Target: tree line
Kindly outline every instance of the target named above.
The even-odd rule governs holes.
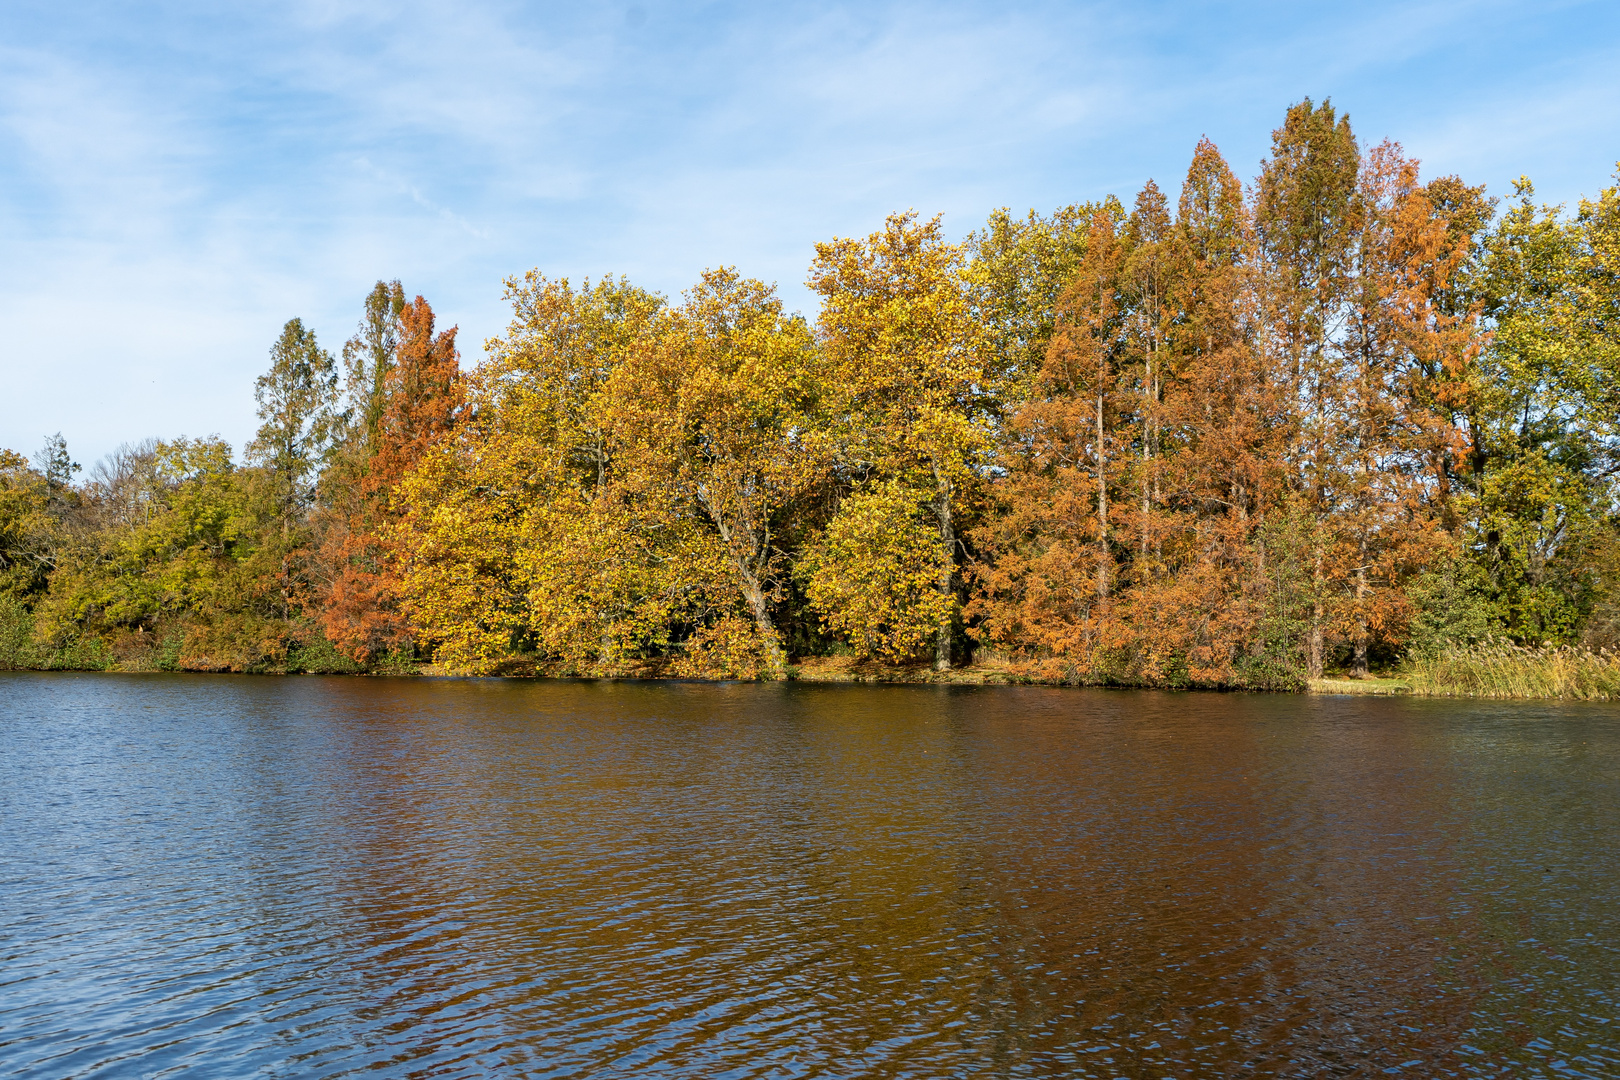
[[[426,661],[453,672],[781,678],[803,657],[849,655],[855,664],[957,666],[993,660],[1014,676],[1069,682],[1286,688],[1334,670],[1355,676],[1485,640],[1606,647],[1620,639],[1620,525],[1614,496],[1620,416],[1620,188],[1568,210],[1537,205],[1528,180],[1504,204],[1453,175],[1426,181],[1396,143],[1362,147],[1345,115],[1308,99],[1289,109],[1257,178],[1245,186],[1211,142],[1201,140],[1174,198],[1150,181],[1127,207],[1116,198],[1018,217],[1003,209],[958,244],[933,220],[897,213],[870,235],[817,244],[807,280],[821,306],[813,321],[786,310],[771,286],[720,268],[674,300],[615,277],[576,284],[533,272],[505,283],[513,319],[470,371],[425,299],[380,281],[337,358],[296,318],[286,325],[255,388],[261,427],[239,465],[217,437],[126,445],[83,478],[58,436],[32,462],[11,450],[0,456],[0,630],[39,666],[143,666],[205,670],[409,670]]]

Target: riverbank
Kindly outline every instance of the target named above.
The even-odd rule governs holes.
[[[1315,694],[1348,695],[1409,695],[1415,693],[1411,681],[1397,678],[1379,678],[1357,679],[1327,677],[1307,681],[1307,692]]]
[[[964,665],[937,672],[930,663],[887,664],[848,655],[799,657],[784,672],[788,681],[840,684],[1111,686],[1115,687],[1355,695],[1606,701],[1620,700],[1620,654],[1577,646],[1532,647],[1488,642],[1433,658],[1410,661],[1399,671],[1361,680],[1332,675],[1312,680],[1285,678],[1269,684],[1199,685],[1175,678],[1151,685],[1095,676],[1055,661],[1037,661],[984,651]],[[27,619],[0,620],[0,670],[286,674],[449,676],[459,672],[399,654],[381,657],[371,664],[359,664],[319,637],[248,665],[218,664],[180,656],[178,636],[114,643],[89,640],[51,648],[33,640]],[[673,677],[669,659],[634,661],[612,672],[580,672],[529,662],[495,673],[515,678],[588,677],[655,680]]]

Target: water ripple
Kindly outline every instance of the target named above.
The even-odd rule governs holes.
[[[653,1077],[1617,1076],[1620,713],[1610,708],[995,689],[0,675],[0,1076]]]

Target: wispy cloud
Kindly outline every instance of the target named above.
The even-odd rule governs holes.
[[[1364,137],[1396,136],[1433,171],[1456,171],[1501,189],[1527,171],[1550,200],[1596,190],[1617,152],[1615,16],[1607,4],[1377,3],[1335,13],[1294,4],[913,3],[528,5],[514,1],[75,6],[15,0],[0,20],[0,312],[8,393],[0,397],[0,444],[28,449],[60,427],[83,459],[144,435],[219,431],[240,446],[253,432],[251,384],[282,321],[299,314],[332,346],[349,334],[371,281],[394,276],[430,298],[470,348],[505,325],[500,278],[533,266],[575,278],[615,271],[672,294],[721,262],[778,283],[790,305],[810,306],[802,278],[815,240],[867,232],[895,208],[944,213],[950,230],[963,234],[996,205],[1047,207],[1134,190],[1151,175],[1173,190],[1198,136],[1211,135],[1242,174],[1252,175],[1285,105],[1309,93],[1349,108]]]

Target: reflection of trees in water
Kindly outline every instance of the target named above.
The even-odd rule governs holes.
[[[1615,870],[1609,851],[1616,735],[1571,709],[1554,722],[1420,701],[1311,699],[994,688],[334,680],[105,682],[131,700],[160,687],[175,722],[132,730],[127,757],[145,763],[146,801],[163,809],[164,860],[145,872],[138,954],[190,1014],[191,1037],[315,1074],[373,1065],[424,1075],[448,1069],[685,1076],[819,1069],[838,1075],[1108,1075],[1349,1074],[1421,1060],[1430,1073],[1522,1069],[1601,1041],[1590,1002],[1611,984]],[[208,995],[184,997],[155,944],[184,941],[207,970]]]

